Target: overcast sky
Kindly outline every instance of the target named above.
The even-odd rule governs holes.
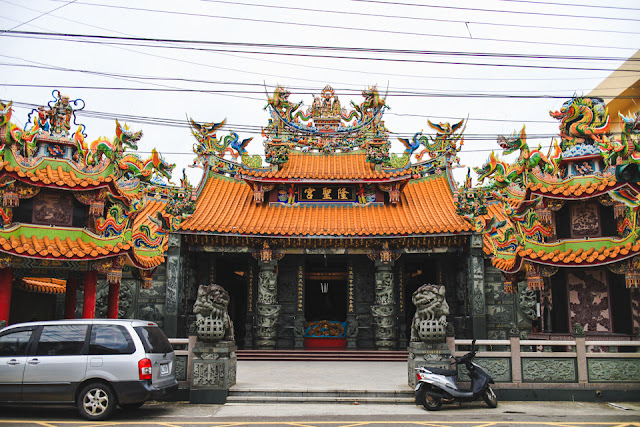
[[[307,107],[328,83],[336,90],[343,106],[362,102],[360,91],[376,84],[390,107],[384,119],[394,141],[422,130],[430,132],[427,122],[454,122],[468,118],[465,143],[460,156],[464,166],[480,166],[494,148],[499,153],[496,136],[510,134],[526,124],[530,146],[548,146],[559,125],[547,112],[559,109],[567,97],[587,94],[640,47],[640,3],[636,0],[562,0],[424,1],[410,0],[293,2],[269,0],[238,3],[220,1],[30,0],[1,0],[0,29],[12,31],[0,34],[0,100],[14,100],[13,122],[23,125],[31,108],[51,101],[54,88],[87,104],[76,120],[86,125],[89,142],[101,136],[114,137],[116,117],[145,134],[139,144],[139,154],[145,159],[154,146],[176,166],[173,181],[177,183],[182,169],[193,163],[193,138],[186,123],[187,116],[201,122],[228,120],[226,130],[236,131],[241,139],[255,137],[248,150],[262,153],[260,130],[267,122],[265,86],[270,93],[277,84],[290,88],[292,101],[302,100]],[[108,36],[116,38],[86,38],[20,34],[16,31]],[[202,173],[200,169],[186,168],[191,181],[197,184]],[[460,183],[467,168],[454,172]],[[362,50],[321,49],[317,47],[358,48]],[[403,148],[395,143],[392,150],[399,153]],[[265,47],[259,44],[288,45]]]

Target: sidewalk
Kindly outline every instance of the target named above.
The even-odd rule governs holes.
[[[237,366],[236,383],[230,391],[258,390],[299,391],[356,391],[413,392],[412,388],[408,385],[407,362],[304,362],[288,361],[284,362],[264,361],[239,361]]]

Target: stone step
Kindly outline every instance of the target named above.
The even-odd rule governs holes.
[[[399,361],[406,362],[408,359],[408,351],[371,351],[349,350],[237,350],[236,354],[239,360],[292,361]]]
[[[234,390],[232,387],[227,398],[228,403],[303,403],[342,403],[346,404],[363,403],[390,403],[415,404],[413,392],[409,390],[403,391],[383,391],[349,390],[302,391],[290,390]]]

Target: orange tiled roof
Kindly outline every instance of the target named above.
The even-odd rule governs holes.
[[[373,180],[407,176],[410,172],[403,170],[394,172],[376,171],[375,165],[366,161],[366,154],[361,151],[328,154],[308,152],[290,151],[288,162],[280,166],[279,170],[275,172],[271,171],[267,172],[241,169],[240,173],[245,176],[261,179],[297,179],[320,180],[353,180],[360,179]]]
[[[61,294],[66,292],[66,281],[64,280],[52,278],[46,278],[24,277],[22,280],[22,288],[29,291],[36,292],[54,294]]]
[[[255,204],[251,187],[245,182],[212,174],[208,179],[197,201],[195,213],[181,225],[180,230],[185,231],[253,235],[308,236],[371,236],[428,234],[469,232],[472,226],[456,214],[448,181],[444,175],[437,175],[409,182],[402,191],[400,202],[396,205],[349,206],[345,205],[303,205],[285,206],[266,203]]]
[[[541,250],[537,252],[530,248],[526,249],[522,248],[518,251],[518,255],[529,259],[550,262],[560,264],[574,265],[600,263],[615,260],[620,257],[624,257],[630,254],[636,253],[640,251],[640,242],[631,243],[631,241],[617,246],[609,247],[603,245],[599,248],[592,247],[586,250],[579,248],[576,251],[571,248],[564,251],[558,249],[548,252]]]
[[[147,198],[146,203],[142,210],[136,217],[134,221],[133,228],[135,230],[143,224],[149,226],[152,230],[157,228],[157,225],[149,219],[149,216],[155,219],[156,212],[160,211],[164,209],[166,205],[166,201],[156,199],[152,198]]]
[[[54,170],[48,163],[45,168],[25,171],[19,166],[10,166],[7,162],[3,162],[0,166],[0,170],[3,169],[8,172],[14,172],[17,176],[30,179],[33,183],[40,182],[46,185],[53,184],[60,186],[66,186],[71,188],[78,187],[82,187],[95,186],[104,183],[108,183],[114,180],[113,175],[101,176],[99,175],[94,178],[86,178],[78,177],[72,170],[67,172],[60,165]]]
[[[563,184],[549,185],[541,182],[529,184],[529,188],[534,192],[545,195],[553,195],[569,197],[576,197],[592,195],[596,195],[604,191],[608,191],[608,187],[612,187],[618,183],[613,179],[610,180],[606,178],[601,181],[592,181],[582,184],[578,182],[570,185],[567,183]]]
[[[115,245],[111,245],[107,244],[102,247],[97,245],[91,241],[85,242],[79,237],[73,240],[69,237],[62,239],[57,236],[50,238],[46,235],[42,238],[39,238],[34,235],[24,235],[29,231],[28,227],[22,235],[18,238],[12,235],[9,239],[0,236],[0,246],[4,251],[21,255],[29,255],[39,257],[51,257],[65,259],[88,259],[127,251],[130,247],[130,243],[123,243],[119,242]]]

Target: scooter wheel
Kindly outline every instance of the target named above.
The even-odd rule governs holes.
[[[498,401],[497,397],[495,393],[490,386],[487,385],[482,395],[483,399],[490,408],[496,408],[498,405]]]
[[[422,405],[426,409],[430,411],[436,411],[440,409],[442,405],[442,400],[437,397],[429,396],[424,388],[421,388],[416,395],[416,403]]]

